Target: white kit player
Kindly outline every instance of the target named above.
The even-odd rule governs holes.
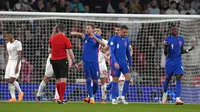
[[[106,64],[106,60],[109,60],[109,56],[107,56],[107,53],[102,53],[100,49],[98,56],[99,67],[100,73],[101,87],[102,99],[102,103],[103,105],[106,101],[107,94],[106,93],[106,79],[108,76],[108,72]],[[95,30],[95,32],[96,34],[101,36],[102,35],[102,31],[100,27],[96,27]],[[103,39],[104,43],[106,44],[108,43],[107,40]],[[101,45],[100,47],[102,47]]]
[[[8,88],[10,92],[11,96],[11,100],[10,98],[9,102],[15,102],[17,101],[15,95],[15,88],[18,92],[18,101],[22,101],[23,99],[24,94],[21,89],[18,82],[16,81],[19,76],[19,75],[21,68],[21,61],[22,49],[22,45],[20,41],[16,40],[15,39],[13,33],[9,32],[7,32],[6,34],[7,46],[6,44],[7,52],[7,56],[6,61],[7,59],[5,74],[5,78],[8,82]]]
[[[53,72],[54,74],[52,66],[50,62],[51,56],[51,49],[49,48],[48,47],[49,55],[47,59],[45,71],[45,75],[39,86],[39,87],[36,97],[36,101],[39,103],[41,99],[40,97],[41,97],[43,89],[45,88],[51,77],[53,77]],[[56,87],[55,89],[55,93],[54,102],[57,102],[59,98],[58,92]],[[53,29],[51,37],[57,33],[57,24]],[[68,55],[69,69],[71,66],[71,61]]]

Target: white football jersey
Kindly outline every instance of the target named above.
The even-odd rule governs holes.
[[[17,52],[22,50],[22,45],[20,41],[16,40],[12,43],[8,42],[6,46],[7,47],[7,51],[9,56],[8,59],[11,60],[17,60],[18,56],[18,53]]]
[[[99,50],[98,56],[98,60],[99,64],[103,63],[104,64],[105,63],[106,64],[105,60],[104,53],[103,53]],[[107,45],[108,41],[104,39],[102,39],[105,44]]]

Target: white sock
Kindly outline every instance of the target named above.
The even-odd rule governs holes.
[[[22,93],[22,91],[20,87],[18,82],[16,81],[14,81],[13,84],[18,92],[18,93]]]
[[[40,96],[43,90],[46,85],[46,84],[42,79],[42,83],[41,81],[37,94],[37,96]]]
[[[176,100],[180,100],[180,97],[176,97]]]
[[[54,99],[59,99],[59,95],[56,87],[55,90],[55,95]]]
[[[106,84],[102,84],[101,87],[102,99],[105,100],[106,100],[107,96],[105,91],[106,89]]]
[[[123,89],[124,83],[125,82],[120,82],[119,85],[119,96],[122,96]]]
[[[8,86],[9,92],[10,90],[11,98],[16,98],[15,93],[15,88],[13,84],[11,83],[9,83]]]

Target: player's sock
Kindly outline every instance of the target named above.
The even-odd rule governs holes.
[[[116,96],[114,97],[118,98],[119,96],[119,84],[117,84]]]
[[[61,96],[61,83],[56,83],[56,87],[58,92],[59,97]],[[61,98],[59,98],[59,99],[60,99]]]
[[[166,93],[168,88],[169,82],[169,81],[165,79],[163,87],[164,89],[164,93]]]
[[[122,96],[122,94],[124,82],[120,82],[119,87],[119,96]]]
[[[63,101],[66,88],[66,82],[61,82],[60,86],[61,84],[61,93],[59,97],[61,98],[58,98],[62,101]]]
[[[18,82],[16,81],[14,81],[13,84],[17,90],[18,92],[19,93],[23,93],[20,87]]]
[[[130,81],[129,80],[125,80],[122,93],[122,96],[126,96],[127,91],[129,87]]]
[[[176,97],[180,97],[181,89],[182,87],[181,80],[176,80]]]
[[[117,82],[113,82],[112,87],[112,92],[111,90],[112,95],[112,99],[116,99],[116,93],[118,89],[117,85],[118,87],[118,83]]]
[[[112,80],[108,85],[107,84],[106,90],[110,90],[112,86],[113,82]]]
[[[106,96],[107,98],[105,90],[106,88],[106,83],[105,83],[101,85],[101,89],[102,97],[103,100],[106,100]]]
[[[13,84],[11,83],[9,83],[8,86],[9,92],[10,90],[11,98],[16,98],[15,93],[15,88]]]
[[[59,99],[59,96],[57,88],[55,88],[55,95],[54,99]]]
[[[46,85],[46,84],[42,79],[42,81],[39,86],[38,93],[37,91],[37,96],[40,96],[43,90]]]
[[[95,95],[98,89],[98,81],[93,81],[93,95]]]
[[[90,98],[93,97],[93,91],[92,84],[92,80],[90,79],[86,79],[86,83],[88,94]]]

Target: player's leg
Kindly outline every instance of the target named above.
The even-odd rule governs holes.
[[[36,100],[39,104],[40,100],[40,97],[44,88],[45,88],[47,83],[48,83],[50,79],[51,78],[47,76],[49,75],[45,75],[43,80],[41,82],[39,86],[38,91],[36,95]]]
[[[92,82],[91,75],[92,73],[90,67],[91,67],[91,63],[89,62],[85,62],[84,60],[83,65],[83,67],[85,76],[86,82],[87,91],[89,96],[85,98],[84,99],[85,102],[89,103],[90,102],[90,98],[94,99],[93,98],[93,90],[92,86],[93,80]]]
[[[101,103],[102,101],[102,104],[105,104],[107,95],[106,92],[107,94],[106,89],[106,83],[107,69],[106,64],[99,64],[100,69],[99,67],[100,71],[100,75],[101,87],[102,99]]]
[[[104,78],[100,78],[101,82],[101,86],[102,100],[103,105],[106,101],[107,96],[106,91],[106,77],[102,77]]]
[[[119,77],[121,73],[120,70],[116,69],[113,65],[112,67],[112,71],[111,74],[113,78],[111,91],[112,97],[112,104],[118,104],[119,102],[115,99],[119,96],[119,92],[118,81]]]
[[[66,60],[61,60],[60,63],[61,67],[60,68],[60,72],[61,76],[60,74],[61,78],[61,95],[58,96],[61,98],[58,98],[62,101],[64,101],[64,96],[66,89],[66,85],[68,74],[68,61]]]
[[[126,95],[127,92],[129,87],[131,78],[130,71],[126,63],[122,63],[120,67],[121,67],[122,71],[122,72],[124,75],[125,79],[122,92],[121,100],[123,104],[128,104],[125,99]]]
[[[16,102],[15,89],[14,85],[12,83],[10,83],[9,79],[10,79],[10,74],[11,74],[11,72],[15,72],[12,70],[12,67],[10,61],[9,60],[6,67],[6,70],[5,70],[5,78],[7,83],[8,83],[8,90],[9,90],[11,97],[11,99],[8,100],[9,102]],[[12,71],[11,70],[12,70]]]
[[[53,102],[57,102],[59,100],[59,96],[57,88],[55,88],[55,94]]]
[[[39,104],[40,100],[40,97],[42,93],[42,92],[46,85],[49,81],[50,79],[53,75],[53,70],[52,66],[50,62],[50,58],[48,58],[46,63],[45,74],[45,75],[39,86],[39,88],[36,96],[36,100]]]
[[[174,73],[176,77],[176,103],[174,104],[179,105],[181,105],[185,103],[181,101],[180,98],[181,91],[182,85],[181,80],[182,76],[184,73],[182,65],[179,65],[181,66],[177,66],[174,70]]]
[[[17,61],[13,61],[10,63],[12,63],[10,71],[10,76],[9,83],[13,85],[18,92],[18,101],[22,101],[23,99],[24,94],[21,89],[18,82],[15,80],[19,77],[19,73],[21,69],[21,61],[19,64],[18,73],[15,73],[15,69],[17,64]]]

